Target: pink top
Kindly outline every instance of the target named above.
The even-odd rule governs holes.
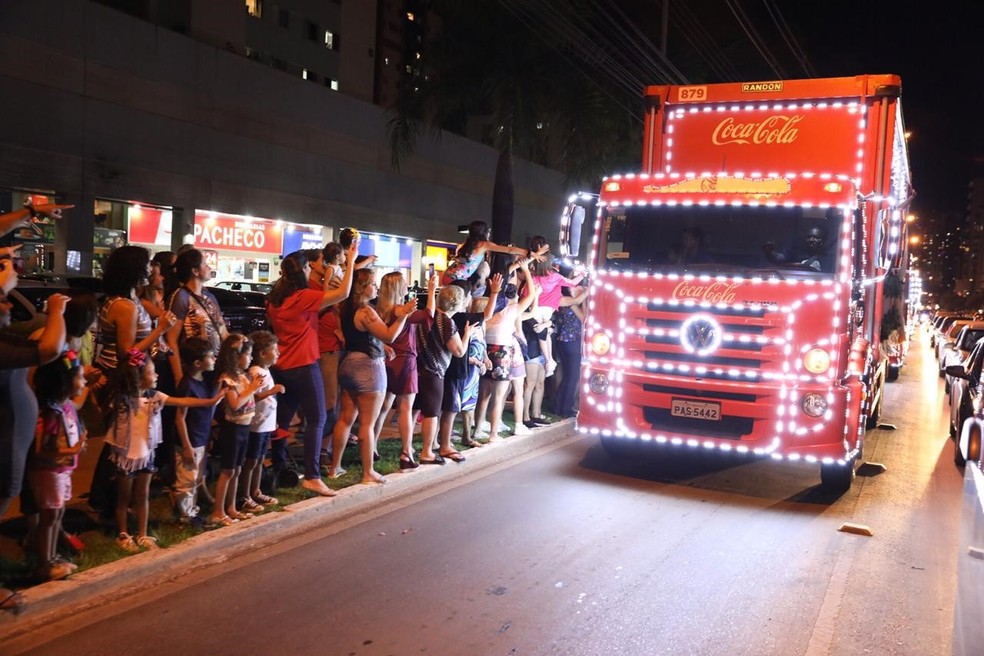
[[[318,312],[324,297],[324,292],[311,289],[304,289],[296,292],[287,298],[279,308],[267,302],[267,310],[272,328],[279,341],[280,356],[276,365],[277,369],[286,370],[309,365],[319,360],[318,326]]]
[[[542,291],[537,302],[542,307],[549,307],[555,310],[559,308],[562,295],[562,287],[568,287],[569,288],[575,286],[556,271],[552,271],[545,276],[533,276],[533,280],[541,287]]]

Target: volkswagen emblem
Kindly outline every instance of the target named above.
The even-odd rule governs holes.
[[[680,342],[686,351],[702,357],[714,351],[720,346],[722,335],[720,324],[712,317],[706,314],[698,314],[689,318],[681,325],[680,334]]]

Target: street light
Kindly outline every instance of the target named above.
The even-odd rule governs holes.
[[[909,243],[912,245],[918,245],[921,241],[921,237],[917,235],[912,235],[909,239]]]

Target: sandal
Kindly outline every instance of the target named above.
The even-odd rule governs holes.
[[[239,522],[239,519],[234,519],[228,516],[224,516],[219,518],[210,517],[205,521],[205,526],[210,528],[227,527]]]
[[[463,446],[471,448],[479,448],[483,446],[483,444],[474,439],[470,439],[466,441],[464,439],[462,443]]]
[[[467,459],[460,452],[456,451],[452,451],[448,453],[440,453],[440,456],[445,459],[460,463],[465,461]]]
[[[4,588],[0,588],[0,610],[10,611],[16,615],[25,605],[24,597],[19,592]]]
[[[233,513],[229,513],[228,517],[235,520],[241,520],[239,521],[250,519],[255,517],[254,513],[248,512],[236,511]]]

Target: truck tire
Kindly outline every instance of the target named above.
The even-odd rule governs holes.
[[[842,466],[835,463],[829,464],[822,464],[820,472],[822,488],[826,491],[831,493],[835,493],[839,496],[847,492],[850,488],[855,477],[855,468],[856,458],[853,458]]]
[[[980,425],[975,421],[969,428],[968,441],[968,452],[970,459],[976,461],[980,459],[982,436]],[[960,449],[960,440],[958,436],[954,443],[954,463],[959,467],[963,467],[966,463],[966,459]]]
[[[899,376],[900,370],[899,368],[890,366],[887,371],[886,376],[886,382],[892,382],[897,380]]]

